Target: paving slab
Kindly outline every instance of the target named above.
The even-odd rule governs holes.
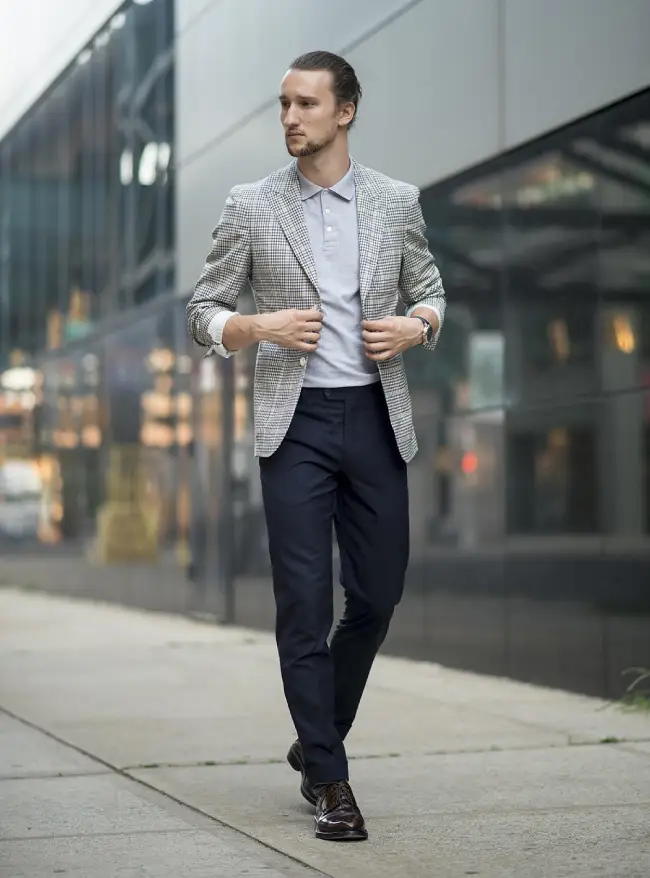
[[[579,743],[595,743],[607,737],[617,737],[628,740],[650,740],[650,713],[622,711],[619,707],[601,699],[527,684],[506,678],[475,674],[444,667],[437,664],[390,657],[390,660],[378,662],[373,669],[373,687],[391,692],[409,693],[423,699],[469,709],[476,715],[499,716],[565,735],[568,741]]]
[[[0,643],[5,650],[29,651],[35,650],[71,652],[106,647],[117,650],[121,645],[157,646],[180,642],[241,642],[244,636],[241,629],[201,624],[182,616],[134,611],[109,603],[82,601],[65,597],[0,586]],[[99,624],[89,626],[89,620]]]
[[[141,878],[145,875],[161,878],[317,878],[318,872],[290,862],[280,855],[265,854],[263,859],[242,852],[241,847],[226,845],[217,838],[202,831],[124,834],[0,842],[0,874],[9,878],[51,878],[54,874],[69,878]]]
[[[595,699],[385,656],[377,660],[349,744],[352,780],[370,828],[370,842],[355,846],[328,845],[313,838],[313,811],[299,796],[296,776],[283,761],[293,731],[285,704],[272,634],[208,626],[184,619],[0,589],[0,705],[112,765],[131,769],[134,779],[82,771],[85,759],[26,737],[23,774],[0,782],[0,797],[9,814],[0,856],[0,874],[7,861],[11,878],[49,876],[48,863],[77,876],[132,875],[237,877],[248,874],[307,876],[313,868],[332,878],[426,878],[476,874],[489,878],[647,878],[650,872],[650,716],[626,714]],[[14,739],[7,760],[11,765],[22,745]],[[3,722],[0,737],[16,734],[13,723]],[[209,816],[172,804],[166,793]]]
[[[108,878],[129,876],[154,875],[158,878],[280,878],[312,878],[318,873],[255,841],[202,816],[154,791],[120,775],[110,773],[103,776],[26,777],[0,780],[0,874],[9,878],[40,878],[58,874],[83,878]],[[52,741],[43,734],[19,724],[16,732],[24,731],[31,740],[30,746],[38,764],[46,764]],[[0,722],[3,729],[8,725],[6,716]]]
[[[100,764],[57,742],[28,727],[5,714],[0,713],[0,778],[39,777],[48,775],[75,774],[92,774],[103,773],[107,771]]]
[[[185,764],[197,762],[268,761],[282,760],[295,735],[286,710],[282,716],[266,716],[260,711],[250,712],[248,717],[257,717],[253,722],[240,719],[171,718],[154,711],[149,719],[129,719],[78,723],[56,722],[49,725],[61,737],[119,767],[152,764]],[[363,719],[350,736],[349,747],[351,756],[401,755],[442,751],[446,752],[560,745],[567,742],[565,736],[498,717],[482,717],[478,723],[475,716],[461,709],[427,703],[410,696],[394,696],[389,699],[369,699],[362,711]],[[224,696],[226,711],[229,696]]]
[[[167,813],[164,809],[145,800],[133,789],[138,786],[118,776],[105,776],[21,779],[1,781],[0,790],[3,801],[0,837],[12,839],[69,835],[73,836],[111,833],[169,831],[184,828],[183,821]]]
[[[626,745],[626,749],[634,751],[645,755],[650,756],[650,742],[634,742]]]
[[[468,869],[477,868],[480,875],[572,876],[586,878],[591,874],[628,876],[618,858],[612,819],[621,837],[643,839],[642,822],[650,819],[650,764],[617,746],[604,746],[445,755],[432,757],[358,760],[351,763],[351,778],[372,835],[363,851],[322,850],[322,844],[312,839],[313,810],[299,798],[295,774],[282,765],[140,770],[135,775],[233,826],[253,832],[254,836],[339,878],[356,876],[405,874],[421,876],[467,874]],[[650,833],[634,853],[650,875]],[[571,836],[587,824],[590,836],[601,839],[594,848]],[[507,836],[506,851],[494,864],[497,827]],[[559,848],[554,852],[542,851],[553,835]],[[613,871],[593,872],[594,863],[616,867]],[[571,863],[572,872],[561,871],[563,860]],[[637,868],[632,859],[625,859],[625,869]],[[538,864],[530,857],[537,848]],[[554,870],[543,871],[550,862]]]

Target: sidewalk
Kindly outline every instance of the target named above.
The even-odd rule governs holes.
[[[186,619],[0,588],[0,872],[1,878],[38,878],[62,873],[68,878],[123,878],[146,874],[160,878],[299,878],[322,875],[334,878],[452,878],[474,874],[486,878],[645,878],[650,875],[650,716],[623,713],[596,700],[388,657],[378,658],[349,745],[352,784],[369,826],[370,841],[355,845],[337,845],[313,839],[311,810],[298,794],[298,777],[283,760],[294,734],[282,692],[273,636],[264,633],[216,627]]]

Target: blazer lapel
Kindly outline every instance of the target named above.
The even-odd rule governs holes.
[[[386,215],[386,208],[383,193],[374,186],[364,173],[362,167],[355,164],[355,178],[359,247],[360,271],[360,293],[362,300],[367,296],[371,289],[372,282],[380,252],[381,244],[385,229]]]
[[[269,200],[283,232],[297,259],[313,286],[318,290],[318,285],[316,267],[303,209],[300,193],[300,186],[295,166],[291,165],[283,174],[277,186],[269,191]]]

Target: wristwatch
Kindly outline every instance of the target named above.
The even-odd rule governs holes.
[[[423,345],[432,342],[434,335],[433,328],[429,321],[423,317],[419,315],[413,315],[417,319],[421,321],[423,325],[423,332],[422,343]]]

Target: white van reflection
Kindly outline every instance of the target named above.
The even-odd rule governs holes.
[[[43,499],[43,485],[37,468],[30,461],[12,460],[0,465],[0,536],[16,539],[32,538],[37,537]]]

